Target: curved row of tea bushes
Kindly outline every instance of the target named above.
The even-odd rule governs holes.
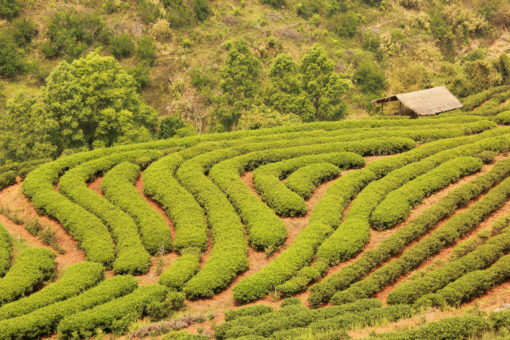
[[[200,269],[200,258],[201,250],[198,248],[186,248],[181,250],[181,256],[175,260],[169,268],[163,272],[159,279],[159,283],[172,289],[177,290],[181,290],[185,283],[191,279]]]
[[[370,236],[370,228],[369,217],[379,202],[381,202],[388,193],[400,187],[418,176],[431,170],[448,160],[461,156],[472,156],[484,151],[507,151],[510,145],[509,138],[500,137],[484,138],[477,142],[459,146],[451,149],[445,150],[416,162],[409,164],[391,172],[383,178],[367,185],[354,200],[342,224],[317,250],[317,257],[324,259],[329,263],[338,263],[349,259],[359,252],[368,243]],[[370,165],[365,169],[370,171]]]
[[[364,159],[360,156],[352,153],[327,153],[316,155],[308,155],[295,158],[262,166],[254,171],[253,176],[253,180],[254,186],[263,199],[278,215],[285,216],[302,215],[306,213],[306,206],[304,199],[291,190],[283,183],[280,180],[284,178],[289,174],[304,166],[319,162],[327,162],[337,166],[343,169],[359,168],[365,165]]]
[[[472,299],[482,295],[487,291],[509,280],[510,278],[510,254],[502,257],[487,269],[473,271],[448,284],[447,286],[434,293],[425,295],[416,301],[417,306],[445,306],[443,305],[458,306],[461,304],[472,300]]]
[[[483,163],[479,158],[467,157],[459,157],[445,162],[427,173],[418,177],[395,190],[389,193],[374,210],[370,218],[371,225],[376,229],[380,230],[388,229],[405,220],[414,206],[420,202],[426,197],[440,190],[457,181],[464,176],[470,175],[481,170]]]
[[[369,337],[366,339],[373,340],[431,340],[442,339],[455,340],[480,338],[486,332],[490,331],[492,327],[489,321],[479,316],[459,316],[457,317],[451,317],[428,323],[420,327],[408,330],[385,333]]]
[[[412,144],[410,140],[391,140],[382,140],[390,145],[383,145],[379,142],[369,146],[370,142],[343,142],[325,144],[317,144],[279,148],[249,153],[223,161],[212,167],[209,174],[211,178],[227,196],[237,210],[243,222],[247,225],[250,242],[255,249],[270,251],[278,248],[284,241],[287,235],[286,227],[270,208],[262,202],[243,182],[239,176],[246,171],[250,170],[259,165],[299,157],[303,155],[326,152],[333,150],[342,150],[342,148],[355,148],[359,151],[365,153],[378,152],[378,149],[398,149],[407,147],[406,143]],[[353,153],[344,154],[344,161],[345,167],[360,161],[361,157]],[[299,200],[304,203],[303,199],[296,195]],[[285,140],[284,144],[292,144]]]
[[[510,227],[506,227],[501,234],[492,237],[485,243],[463,257],[443,265],[433,271],[427,273],[423,276],[412,281],[404,282],[396,287],[389,295],[387,300],[389,304],[400,303],[405,303],[412,304],[425,294],[434,292],[444,287],[453,281],[472,271],[484,269],[491,265],[510,250]]]
[[[4,226],[0,225],[0,277],[4,276],[7,272],[11,264],[11,259],[12,245],[10,236]]]
[[[25,295],[29,294],[36,289],[45,281],[49,279],[54,274],[55,268],[55,254],[50,250],[43,248],[30,248],[23,251],[17,258],[14,264],[0,281],[0,306],[4,304],[15,300]]]
[[[347,174],[335,181],[328,189],[322,199],[318,203],[311,215],[311,222],[317,222],[327,224],[335,228],[340,224],[344,209],[354,196],[358,194],[368,183],[410,163],[420,160],[440,152],[466,144],[475,142],[483,138],[500,134],[496,129],[477,136],[462,137],[438,141],[426,144],[407,152],[378,160],[369,164],[365,169]],[[304,268],[288,281],[276,287],[279,292],[286,296],[296,293],[305,289],[308,283],[321,277],[326,271],[330,264],[335,263],[336,250],[340,250],[343,248],[337,248],[335,243],[327,240],[319,248],[312,266]],[[328,301],[335,291],[327,284],[329,295],[318,294],[318,301],[314,302],[320,304],[325,295]],[[319,282],[318,292],[322,291]]]
[[[506,125],[510,125],[510,111],[505,111],[496,115],[495,120],[500,124]]]
[[[103,193],[107,199],[130,215],[136,222],[144,245],[148,252],[153,255],[159,253],[165,253],[171,250],[171,239],[170,230],[163,217],[154,210],[143,198],[136,190],[134,186],[140,172],[140,168],[135,164],[127,162],[123,162],[106,173],[101,183],[101,188]]]
[[[93,179],[97,174],[108,170],[120,163],[126,161],[150,161],[161,156],[160,152],[144,150],[136,150],[100,158],[83,163],[69,170],[60,180],[60,191],[79,204],[103,220],[109,227],[116,244],[116,256],[113,266],[114,272],[118,274],[126,273],[133,274],[145,273],[150,265],[150,256],[142,244],[137,225],[131,217],[104,197],[87,187],[87,182]]]
[[[414,269],[426,260],[471,231],[488,216],[505,204],[510,197],[510,178],[506,178],[503,182],[488,192],[486,195],[476,202],[467,210],[455,215],[438,228],[402,253],[399,258],[387,263],[372,273],[364,279],[352,285],[347,290],[336,292],[331,301],[335,304],[339,304],[346,303],[359,298],[369,297],[378,292],[388,285],[392,283],[400,276]]]
[[[290,189],[298,194],[305,199],[309,198],[317,187],[317,186],[338,176],[341,170],[335,165],[328,163],[315,163],[301,168],[290,175],[284,184]]]
[[[12,163],[0,166],[0,190],[2,190],[8,186],[16,184],[17,177],[24,178],[27,174],[43,164],[51,161],[51,159],[39,159],[23,162]]]
[[[135,279],[131,276],[127,276],[119,275],[101,282],[96,286],[74,297],[37,309],[30,313],[17,317],[0,321],[0,339],[12,340],[15,339],[23,340],[30,339],[38,339],[46,335],[54,333],[59,322],[65,317],[94,307],[130,293],[136,289],[137,283]]]
[[[99,283],[104,277],[104,269],[101,264],[92,262],[82,262],[74,265],[65,270],[61,278],[54,283],[48,285],[37,292],[13,302],[3,305],[0,309],[0,320],[17,317],[31,312],[37,309],[62,300],[75,296]]]
[[[144,316],[150,316],[154,313],[157,314],[163,306],[162,302],[168,292],[167,288],[163,286],[155,284],[140,287],[129,294],[98,306],[66,317],[58,324],[57,331],[59,335],[65,338],[89,338],[95,336],[99,330],[109,333],[124,334],[131,323]]]
[[[284,306],[279,310],[273,310],[270,306],[260,305],[245,307],[239,310],[228,311],[225,315],[229,315],[225,322],[215,327],[215,338],[220,339],[231,338],[235,333],[237,337],[242,333],[245,335],[258,335],[267,338],[272,334],[276,332],[297,327],[303,327],[317,321],[336,317],[350,313],[359,312],[381,307],[381,302],[375,299],[362,299],[353,303],[341,306],[327,307],[315,310],[309,309],[299,305],[292,305]]]
[[[431,207],[405,225],[374,249],[364,252],[358,260],[324,279],[311,288],[311,293],[308,301],[314,308],[329,301],[336,291],[343,290],[395,255],[401,253],[407,245],[424,235],[439,222],[447,217],[459,208],[464,207],[471,201],[510,175],[510,158],[499,162],[487,173],[479,176],[451,192]]]
[[[487,90],[471,95],[467,97],[462,100],[464,107],[463,105],[462,111],[471,111],[481,105],[488,100],[493,96],[499,93],[509,91],[510,89],[510,85],[502,86],[493,87]]]

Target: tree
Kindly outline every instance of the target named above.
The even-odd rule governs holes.
[[[229,129],[235,126],[243,110],[250,108],[259,90],[260,86],[261,67],[259,62],[252,54],[244,40],[240,40],[233,43],[229,44],[228,56],[225,65],[221,71],[221,75],[222,79],[221,86],[223,93],[220,103],[220,108],[216,114],[224,128]]]
[[[159,139],[165,139],[170,138],[176,135],[176,132],[180,129],[185,128],[186,124],[181,118],[175,115],[164,118],[162,121],[161,120],[158,136]]]
[[[23,73],[26,69],[26,64],[24,61],[24,55],[23,51],[19,49],[13,38],[5,33],[0,33],[0,76],[3,76],[11,78],[19,74]]]
[[[380,67],[376,63],[369,60],[364,60],[359,66],[355,72],[353,76],[353,80],[359,87],[362,92],[366,94],[379,94],[386,86],[386,82],[385,78],[384,73]]]
[[[257,105],[248,110],[243,112],[236,127],[236,130],[253,130],[263,128],[267,128],[279,126],[283,126],[301,123],[301,119],[296,114],[282,114],[267,106],[263,105]]]
[[[58,131],[58,124],[37,98],[29,95],[21,94],[9,101],[5,110],[0,116],[0,158],[4,160],[9,160],[14,162],[18,162],[35,159],[54,157],[57,155],[57,146],[55,145],[56,135]]]
[[[313,115],[310,117],[302,117],[306,120],[338,120],[344,116],[346,108],[341,98],[342,94],[351,86],[350,80],[343,78],[338,74],[333,72],[334,66],[333,60],[329,59],[322,47],[315,45],[307,54],[303,56],[300,67],[302,90],[313,107]]]
[[[150,139],[151,133],[157,123],[157,116],[154,110],[141,101],[136,82],[119,64],[113,57],[102,56],[94,52],[80,59],[76,59],[72,63],[62,62],[50,75],[47,80],[47,84],[42,93],[42,99],[47,111],[58,123],[58,139],[57,143],[59,154],[66,148],[75,148],[86,147],[90,149],[95,147],[110,146],[118,143],[142,141]]]
[[[0,18],[9,20],[19,15],[23,6],[22,2],[19,0],[0,0]]]
[[[110,48],[112,55],[116,57],[117,59],[121,59],[129,57],[133,54],[133,50],[135,49],[135,45],[129,34],[124,33],[119,35],[113,36],[110,42]]]

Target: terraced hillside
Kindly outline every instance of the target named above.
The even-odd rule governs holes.
[[[66,156],[38,167],[21,182],[6,188],[0,194],[2,209],[0,217],[0,339],[40,338],[57,334],[64,338],[86,338],[104,333],[127,334],[136,337],[165,335],[164,339],[339,339],[343,338],[400,339],[462,339],[487,333],[502,339],[510,333],[510,244],[510,128],[499,124],[505,120],[455,113],[442,117],[411,119],[376,119],[304,124],[278,128],[196,136],[103,149]]]

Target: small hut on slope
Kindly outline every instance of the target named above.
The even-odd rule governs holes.
[[[381,104],[384,112],[384,104],[390,102],[399,101],[400,103],[399,115],[409,115],[414,117],[423,116],[430,116],[464,107],[461,103],[446,87],[442,86],[408,93],[398,94],[383,98],[377,99],[372,101],[373,105]]]

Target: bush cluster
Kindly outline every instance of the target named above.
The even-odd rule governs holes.
[[[61,278],[54,283],[48,285],[37,292],[15,301],[4,305],[0,307],[0,320],[8,319],[27,314],[37,309],[75,296],[99,283],[104,278],[104,269],[101,264],[90,262],[82,262],[72,266],[65,270]]]
[[[495,119],[499,124],[510,125],[510,111],[505,111],[496,115]]]
[[[12,245],[10,236],[4,226],[0,225],[0,277],[4,276],[7,272],[11,264],[11,259]]]
[[[168,269],[163,272],[159,279],[159,283],[172,289],[181,290],[185,283],[191,279],[200,269],[200,260],[201,250],[198,248],[185,248],[180,251],[181,255]]]
[[[359,260],[323,280],[313,287],[312,286],[309,302],[312,306],[316,307],[329,301],[336,291],[345,289],[354,282],[360,279],[372,270],[389,259],[393,256],[400,253],[406,246],[424,234],[440,221],[448,216],[457,209],[466,205],[467,203],[506,178],[510,173],[510,161],[507,160],[497,163],[491,171],[486,174],[480,176],[470,183],[466,184],[450,193],[442,199],[435,205],[431,207],[397,231],[394,235],[383,241],[377,248],[369,250],[362,255]]]
[[[389,193],[374,210],[370,218],[371,225],[376,229],[381,230],[390,228],[405,220],[414,206],[420,202],[427,196],[444,188],[450,184],[456,182],[462,177],[469,175],[481,170],[483,163],[479,158],[467,157],[459,157],[445,162],[432,170],[418,177],[395,190]]]
[[[141,240],[137,225],[131,217],[104,197],[87,187],[87,182],[95,178],[98,173],[105,172],[123,161],[136,161],[140,162],[149,161],[162,157],[160,152],[146,150],[120,152],[111,156],[95,159],[81,164],[68,171],[60,180],[60,191],[84,208],[103,220],[110,228],[113,238],[116,242],[116,258],[113,264],[114,273],[142,274],[147,271],[150,265],[150,256],[143,246]]]
[[[488,192],[483,198],[473,204],[469,209],[454,216],[438,228],[410,248],[404,251],[398,259],[389,262],[372,273],[366,278],[352,285],[347,290],[336,292],[331,301],[335,304],[346,303],[358,298],[368,297],[378,292],[404,274],[415,268],[431,256],[438,253],[442,249],[452,244],[458,239],[472,230],[488,216],[502,206],[510,197],[510,177]],[[396,304],[396,299],[392,301]]]
[[[135,221],[137,225],[144,245],[147,251],[151,254],[166,253],[172,249],[171,240],[170,229],[161,215],[156,212],[140,195],[134,187],[140,172],[140,168],[135,164],[127,162],[123,162],[106,173],[101,183],[101,188],[103,193],[107,199],[130,215]]]
[[[336,166],[330,163],[315,163],[302,167],[290,175],[286,180],[285,185],[305,199],[310,197],[317,186],[326,181],[331,180],[338,176],[341,170]]]
[[[54,260],[56,255],[50,250],[43,248],[30,248],[23,251],[14,264],[0,281],[0,305],[13,301],[33,291],[38,288],[40,284],[47,280],[53,275],[56,268]]]
[[[37,309],[30,313],[10,319],[0,321],[0,339],[37,339],[55,332],[58,324],[65,317],[94,307],[105,303],[111,300],[130,293],[137,288],[137,281],[131,276],[124,276],[120,275],[106,280],[94,287],[74,297]]]
[[[472,111],[483,104],[488,100],[495,95],[500,93],[510,91],[510,85],[505,86],[501,86],[495,87],[489,89],[469,96],[463,99],[463,111]]]
[[[115,334],[124,334],[132,322],[144,316],[150,316],[154,313],[159,313],[161,308],[167,307],[159,301],[164,300],[168,290],[166,287],[159,285],[149,285],[147,286],[141,286],[131,293],[95,307],[66,317],[58,324],[57,330],[60,335],[66,338],[89,338],[95,336],[98,330],[102,330],[105,332],[112,332]]]

